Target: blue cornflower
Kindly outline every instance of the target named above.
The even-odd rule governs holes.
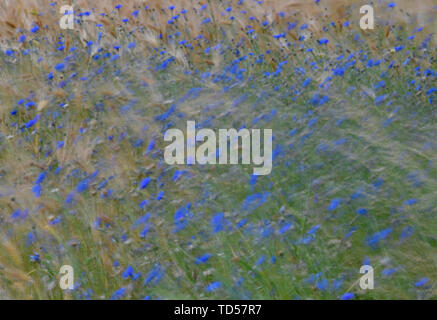
[[[412,205],[417,203],[418,201],[417,199],[411,198],[412,199],[405,200],[404,205]]]
[[[282,226],[278,232],[279,234],[283,234],[288,231],[293,227],[293,224],[291,223],[286,223],[286,224]]]
[[[247,219],[243,219],[241,220],[237,223],[237,227],[240,228],[242,228],[248,221]]]
[[[88,179],[83,179],[85,180],[80,181],[76,187],[76,191],[80,193],[81,193],[87,190],[89,183]]]
[[[403,50],[404,46],[402,45],[398,46],[396,46],[395,49],[396,52]]]
[[[150,229],[150,224],[146,224],[145,226],[140,233],[140,238],[144,238],[146,236]]]
[[[47,173],[48,172],[44,171],[40,173],[35,181],[35,184],[39,184],[43,182],[45,179],[47,175]]]
[[[60,63],[55,66],[55,70],[59,72],[63,71],[65,69],[65,65],[64,63]]]
[[[32,189],[32,192],[36,195],[34,196],[38,198],[39,196],[40,198],[41,192],[41,185],[39,184],[35,184]]]
[[[25,103],[25,107],[27,108],[34,107],[35,106],[35,102],[33,101],[29,101]]]
[[[318,289],[320,290],[323,291],[327,290],[329,283],[327,279],[322,279],[316,283],[317,290]]]
[[[61,217],[57,217],[55,218],[48,223],[51,225],[55,225],[61,222]]]
[[[144,200],[139,204],[139,208],[142,209],[148,205],[149,203],[149,201],[148,200]]]
[[[148,154],[153,150],[156,144],[155,138],[154,140],[153,138],[149,143],[146,150],[145,154],[147,155]]]
[[[356,210],[356,213],[362,215],[363,215],[367,213],[367,209],[363,208],[360,208]]]
[[[256,264],[257,266],[263,264],[265,262],[266,258],[266,257],[267,256],[263,255],[257,260]]]
[[[141,181],[139,185],[140,189],[145,189],[151,181],[151,178],[149,177],[144,178],[142,181]]]
[[[387,228],[378,232],[377,232],[367,239],[367,242],[370,246],[375,247],[378,243],[379,241],[384,239],[392,232],[392,228],[390,227],[388,228]]]
[[[35,33],[38,32],[39,28],[39,26],[35,24],[30,30],[31,33]]]
[[[156,200],[160,201],[163,197],[165,193],[165,192],[161,190],[161,192],[160,190],[156,197]]]
[[[144,282],[145,286],[147,284],[158,284],[164,275],[165,271],[160,265],[161,264],[158,264],[154,266],[154,268],[144,277],[146,277]]]
[[[387,277],[395,273],[396,271],[397,273],[398,268],[387,268],[382,271],[382,275]]]
[[[124,279],[131,278],[134,273],[133,267],[129,265],[125,270],[122,275],[122,276]]]
[[[31,255],[30,256],[30,260],[33,262],[38,262],[40,261],[40,257],[38,253],[36,252],[35,252]]]
[[[377,96],[375,99],[375,104],[378,105],[382,103],[388,96],[388,94],[384,94],[386,95]]]
[[[216,290],[221,287],[222,283],[218,281],[210,283],[208,286],[207,285],[205,289],[207,292],[211,292]]]
[[[428,284],[429,279],[425,277],[423,278],[422,278],[414,284],[417,287],[421,287],[425,285],[427,282]]]
[[[32,119],[27,122],[26,121],[25,128],[30,128],[36,124],[38,122],[39,116],[37,115],[36,117]]]
[[[314,234],[317,230],[321,228],[321,225],[319,224],[315,226],[310,229],[307,233],[308,234]]]
[[[426,91],[426,95],[430,95],[437,91],[437,88],[433,87],[431,88]]]
[[[67,204],[71,204],[73,201],[74,199],[74,195],[76,195],[72,192],[73,193],[69,193],[66,197],[65,202]]]
[[[229,222],[226,220],[223,212],[217,214],[212,217],[211,222],[212,230],[213,234],[223,230],[228,226]]]
[[[342,199],[340,198],[334,198],[336,199],[332,199],[328,209],[331,211],[336,209],[340,204],[342,201]]]
[[[318,41],[319,43],[319,45],[326,44],[330,41],[329,40],[325,38],[323,38]]]
[[[117,300],[120,299],[125,296],[126,292],[126,288],[124,287],[121,288],[113,293],[112,297],[109,299],[113,300]]]
[[[282,33],[278,34],[272,36],[276,39],[282,38],[285,38],[286,34],[285,33]]]
[[[8,50],[4,50],[6,51],[4,52],[6,56],[13,56],[15,52],[13,51],[15,50],[10,49],[6,49]]]
[[[311,81],[311,78],[307,78],[302,84],[303,88],[304,87],[308,86]]]
[[[345,72],[345,68],[343,67],[337,67],[339,68],[335,68],[333,71],[333,74],[336,76],[340,76],[340,77],[344,75]]]
[[[211,256],[212,258],[212,254],[208,253],[205,254],[200,256],[195,259],[194,263],[197,264],[202,264],[207,262],[210,258]]]
[[[354,294],[350,292],[346,292],[348,293],[343,294],[340,299],[341,300],[350,300],[354,298]]]

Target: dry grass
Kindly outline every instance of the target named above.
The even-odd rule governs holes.
[[[95,15],[87,20],[102,23],[115,36],[115,26],[106,18],[99,16],[100,13],[105,13],[110,17],[116,14],[114,6],[120,2],[124,6],[118,11],[121,16],[127,17],[134,9],[143,9],[146,3],[153,15],[153,20],[147,19],[140,13],[139,18],[128,22],[140,26],[146,27],[149,32],[161,32],[165,35],[168,26],[167,22],[171,17],[171,12],[161,8],[167,8],[171,5],[175,5],[177,11],[184,7],[187,11],[186,18],[182,24],[194,34],[198,31],[203,17],[197,14],[201,5],[208,4],[208,11],[216,26],[229,23],[228,18],[220,14],[226,7],[238,1],[189,1],[185,0],[171,1],[152,0],[146,2],[142,0],[125,1],[103,0],[91,3],[86,0],[79,0],[73,1],[69,0],[63,3],[72,4],[77,11],[93,11]],[[279,22],[276,13],[283,12],[290,15],[294,15],[297,20],[304,21],[310,24],[310,30],[317,33],[321,28],[320,20],[324,18],[341,24],[347,20],[353,18],[358,26],[359,14],[359,7],[363,1],[351,0],[333,0],[321,1],[318,5],[314,1],[300,0],[267,0],[260,4],[252,1],[245,2],[245,9],[250,16],[254,16],[260,21]],[[27,30],[35,23],[41,27],[48,26],[46,35],[55,37],[59,31],[58,22],[60,13],[53,9],[51,14],[40,15],[41,8],[48,8],[52,0],[4,0],[0,5],[0,23],[1,27],[0,36],[3,40],[9,39],[15,35],[17,29],[23,28]],[[432,30],[435,26],[426,22],[434,13],[430,10],[437,2],[432,0],[413,1],[405,0],[398,0],[396,13],[392,16],[394,23],[409,23],[413,21]],[[376,20],[380,16],[386,17],[387,11],[385,7],[386,2],[375,4]],[[246,21],[235,8],[233,14],[241,29],[246,27]],[[86,40],[87,34],[94,27],[88,24],[89,29],[81,32],[80,36]]]

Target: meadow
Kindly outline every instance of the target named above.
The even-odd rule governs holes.
[[[436,57],[437,1],[374,1],[375,29],[362,31],[359,26],[361,1],[298,0],[182,1],[86,1],[4,0],[0,6],[0,299],[437,299],[437,61]],[[168,165],[163,158],[165,130],[172,128],[184,129],[188,121],[195,121],[198,128],[256,128],[273,130],[273,167],[270,175],[254,176],[252,165]],[[361,265],[373,266],[375,282],[373,290],[362,290],[359,285]],[[74,268],[74,289],[61,290],[59,269],[66,264]],[[74,5],[74,29],[60,29],[61,5]]]

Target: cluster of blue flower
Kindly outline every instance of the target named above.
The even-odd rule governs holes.
[[[18,29],[0,55],[2,77],[14,90],[0,94],[0,99],[10,105],[4,118],[0,112],[0,131],[9,137],[0,141],[0,232],[3,243],[13,243],[28,262],[0,257],[0,263],[33,274],[44,287],[43,278],[63,263],[70,262],[78,271],[73,293],[75,298],[137,298],[152,299],[181,297],[262,298],[337,298],[345,300],[373,294],[350,288],[356,281],[361,263],[380,267],[381,285],[393,289],[393,297],[435,291],[430,284],[437,274],[430,266],[428,275],[413,269],[426,250],[435,250],[435,220],[436,150],[436,47],[431,34],[424,34],[425,27],[391,27],[391,34],[378,30],[364,35],[348,21],[336,22],[320,18],[321,31],[288,11],[258,15],[264,1],[241,1],[225,6],[203,4],[193,8],[136,6],[123,2],[103,13],[93,10],[99,21],[90,26],[81,24],[85,12],[74,12],[76,28],[84,28],[89,34],[85,37],[67,29],[50,36],[51,26],[35,21],[28,30]],[[194,165],[168,166],[163,159],[163,133],[170,128],[183,128],[186,120],[196,120],[196,127],[273,128],[273,168],[271,176],[254,176],[246,166],[221,167]],[[56,11],[59,5],[54,1],[43,13]],[[386,10],[397,10],[396,3],[387,3]],[[45,297],[56,296],[46,288],[34,292],[47,292]],[[374,294],[382,298],[390,289]],[[28,72],[35,82],[25,81]],[[403,281],[391,281],[398,274]]]

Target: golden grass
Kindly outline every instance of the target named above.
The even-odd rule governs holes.
[[[359,17],[359,8],[364,2],[356,0],[325,0],[317,4],[313,1],[305,0],[267,0],[260,4],[253,1],[245,1],[244,6],[238,6],[236,0],[226,1],[195,1],[181,0],[173,1],[152,0],[148,1],[140,0],[121,1],[107,0],[94,1],[84,0],[75,0],[57,1],[57,6],[50,7],[51,0],[3,0],[0,4],[0,37],[3,41],[16,35],[16,30],[20,28],[28,29],[35,23],[41,27],[48,26],[47,35],[56,36],[60,30],[58,24],[60,13],[56,11],[64,4],[72,4],[77,11],[86,11],[93,10],[94,15],[87,20],[102,23],[112,35],[116,37],[116,26],[106,18],[98,15],[105,12],[112,20],[114,16],[130,17],[132,11],[139,9],[140,13],[138,19],[131,19],[129,24],[145,26],[148,31],[147,38],[152,44],[157,41],[153,32],[162,32],[165,36],[168,26],[167,22],[173,14],[179,13],[182,8],[187,9],[186,19],[180,19],[179,23],[183,28],[187,28],[194,34],[198,32],[204,15],[199,14],[199,8],[204,4],[208,4],[207,13],[213,20],[216,26],[230,23],[227,16],[221,14],[225,8],[232,4],[234,9],[232,13],[235,18],[235,23],[242,28],[246,28],[248,15],[254,16],[260,21],[279,22],[278,12],[283,12],[309,24],[311,31],[316,32],[321,29],[321,18],[340,23],[350,19],[358,25]],[[412,1],[408,0],[399,0],[392,16],[394,23],[402,24],[409,23],[408,18],[426,26],[428,17],[436,12],[432,7],[437,5],[435,0]],[[85,40],[89,36],[90,28],[94,27],[92,23],[87,23],[86,27],[76,28],[76,32]],[[388,14],[386,7],[386,2],[375,4],[375,16]],[[149,15],[143,14],[146,3],[149,7]],[[124,4],[120,10],[115,10],[114,6],[119,3]],[[174,13],[167,9],[171,5],[175,5]],[[246,9],[247,15],[242,15],[239,10]],[[427,26],[431,29],[436,26]]]

